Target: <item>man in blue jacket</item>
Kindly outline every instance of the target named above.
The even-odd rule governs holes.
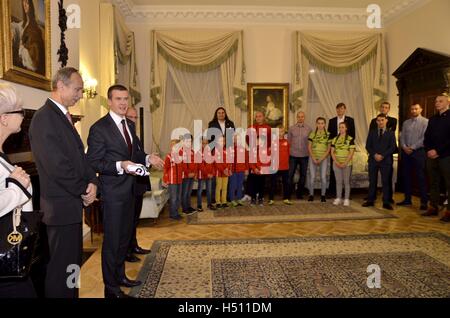
[[[387,122],[387,118],[385,114],[379,114],[376,119],[377,125],[377,129],[370,130],[366,143],[366,149],[369,155],[368,161],[369,167],[369,192],[367,201],[363,205],[364,207],[373,206],[376,199],[376,194],[378,174],[379,170],[381,172],[383,195],[383,208],[390,210],[393,210],[392,206],[390,202],[391,197],[390,190],[390,185],[392,182],[392,175],[390,172],[393,165],[393,155],[396,149],[397,149],[395,137],[395,133],[386,127]]]

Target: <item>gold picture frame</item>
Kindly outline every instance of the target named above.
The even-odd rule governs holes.
[[[261,110],[266,116],[266,123],[274,128],[282,125],[284,127],[288,130],[289,112],[288,114],[289,96],[289,83],[247,83],[248,105],[248,126],[254,125],[254,113]]]
[[[50,91],[51,89],[51,27],[50,0],[0,0],[0,38],[1,42],[0,57],[0,79],[17,83],[28,86]]]

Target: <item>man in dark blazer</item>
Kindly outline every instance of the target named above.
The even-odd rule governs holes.
[[[380,114],[384,114],[386,116],[387,120],[386,128],[394,132],[395,133],[396,132],[397,124],[397,119],[393,117],[388,116],[389,110],[390,112],[390,107],[391,107],[389,102],[385,101],[380,106]],[[378,128],[377,121],[377,117],[376,117],[372,119],[370,123],[369,130],[375,130]]]
[[[330,119],[328,126],[328,131],[330,134],[329,139],[331,140],[336,137],[339,133],[338,129],[340,122],[346,122],[348,128],[347,133],[355,140],[356,134],[354,120],[353,118],[345,115],[346,111],[346,105],[342,102],[337,104],[336,109],[337,116]],[[335,196],[336,192],[336,181],[333,169],[331,168],[330,171],[330,180],[328,192],[328,195]],[[333,167],[333,162],[331,162],[331,167]]]
[[[97,188],[97,178],[84,153],[84,147],[79,135],[73,125],[68,108],[76,104],[83,94],[83,81],[77,70],[73,68],[63,68],[57,72],[52,82],[53,90],[45,105],[34,114],[29,131],[32,152],[38,170],[40,185],[40,207],[44,214],[43,221],[46,225],[49,249],[49,260],[45,282],[45,296],[53,298],[77,298],[79,287],[67,283],[74,280],[68,276],[78,271],[73,266],[81,266],[82,250],[82,209],[93,202],[96,196]]]
[[[391,106],[389,102],[385,101],[380,105],[380,114],[384,114],[386,117],[387,121],[386,128],[391,131],[395,134],[397,126],[397,119],[393,117],[388,116],[389,111]],[[377,117],[376,117],[371,120],[369,127],[369,131],[372,130],[377,130],[378,127],[377,122]],[[390,203],[394,203],[393,196],[393,191],[392,182],[389,183]],[[393,168],[392,166],[390,173],[390,180],[392,180],[393,176]],[[397,146],[394,152],[394,153],[398,153],[398,149]]]
[[[150,249],[145,249],[139,246],[136,235],[137,227],[139,220],[143,204],[143,196],[147,191],[151,191],[151,187],[150,180],[149,176],[136,176],[135,199],[135,209],[132,238],[131,238],[127,255],[126,260],[128,262],[137,262],[141,260],[134,254],[139,254],[144,255],[150,253]],[[126,114],[126,118],[136,124],[138,117],[137,109],[133,107],[129,107]],[[143,146],[140,140],[138,138],[138,146],[143,150]]]
[[[377,187],[378,171],[381,171],[383,195],[383,208],[393,210],[390,201],[391,198],[389,190],[389,184],[392,180],[390,177],[390,172],[393,165],[393,155],[396,148],[397,147],[394,132],[386,128],[387,120],[386,115],[380,113],[377,117],[377,130],[370,130],[366,143],[366,149],[368,153],[369,185],[369,191],[367,201],[363,205],[364,207],[373,206],[376,199],[376,191]]]
[[[134,221],[134,211],[136,183],[136,176],[129,168],[137,163],[148,166],[152,164],[162,167],[163,163],[161,159],[152,161],[150,156],[146,154],[138,144],[134,123],[125,117],[128,108],[129,96],[127,88],[121,85],[112,85],[108,91],[108,104],[110,111],[107,115],[97,121],[90,129],[88,140],[88,148],[87,157],[95,171],[99,174],[101,199],[103,211],[103,222],[104,236],[102,250],[102,270],[106,298],[125,298],[129,297],[121,291],[120,286],[129,287],[139,286],[141,282],[127,278],[125,274],[125,261],[132,234]]]

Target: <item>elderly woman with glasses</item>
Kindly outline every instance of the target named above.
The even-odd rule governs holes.
[[[30,177],[23,169],[12,164],[6,155],[3,150],[3,145],[7,138],[12,134],[18,133],[21,129],[21,124],[24,117],[24,112],[22,108],[20,100],[16,94],[15,90],[9,84],[0,84],[0,183],[0,218],[5,217],[10,217],[10,215],[5,216],[18,206],[22,206],[22,212],[28,212],[33,211],[31,196],[32,191]],[[28,298],[36,296],[31,280],[29,277],[19,280],[0,279],[0,298],[10,297],[15,298],[25,297]]]

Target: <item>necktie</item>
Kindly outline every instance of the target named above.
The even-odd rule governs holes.
[[[69,121],[73,127],[73,122],[71,114],[68,112],[67,111],[65,115],[66,117]]]
[[[379,129],[379,139],[381,139],[383,134],[383,129]]]
[[[129,153],[131,156],[132,152],[132,145],[130,137],[128,133],[128,131],[126,127],[125,119],[124,119],[121,121],[124,135],[128,148]]]

